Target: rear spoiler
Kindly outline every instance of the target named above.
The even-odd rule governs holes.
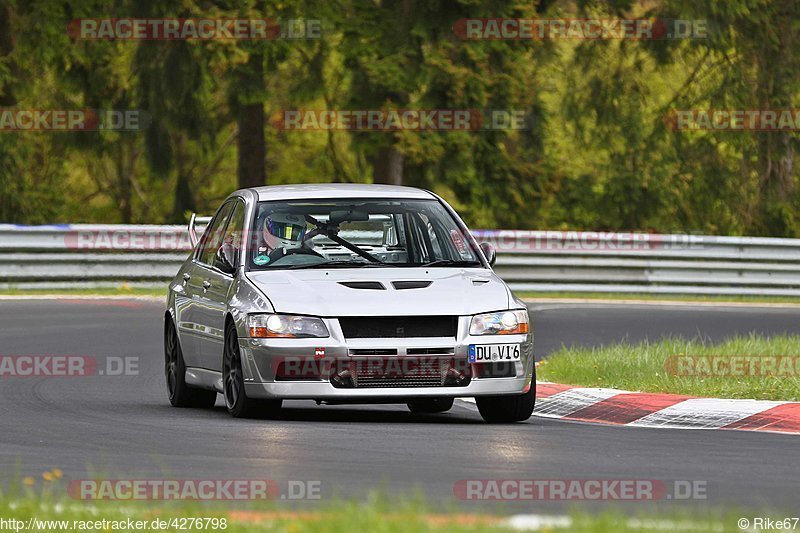
[[[212,218],[211,216],[207,216],[199,217],[196,213],[192,213],[191,218],[188,225],[188,229],[191,243],[193,247],[197,245],[199,238],[196,227],[198,225],[207,225],[211,222]]]

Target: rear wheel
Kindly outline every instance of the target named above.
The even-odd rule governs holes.
[[[451,409],[454,403],[454,398],[423,398],[425,399],[414,400],[407,402],[407,406],[412,413],[422,414],[429,413],[440,413],[445,412]]]
[[[193,388],[185,383],[185,364],[176,330],[172,320],[168,317],[165,322],[164,342],[165,348],[165,374],[168,396],[171,404],[176,407],[196,407],[209,408],[214,406],[217,395],[215,391]]]
[[[524,421],[530,418],[534,409],[535,401],[535,381],[533,381],[529,391],[521,395],[486,396],[480,397],[476,397],[476,403],[479,411],[483,419],[489,423],[508,423]]]
[[[244,384],[242,363],[236,331],[231,323],[226,329],[223,368],[224,390],[225,401],[228,412],[235,418],[274,417],[280,412],[282,400],[260,400],[247,397]]]

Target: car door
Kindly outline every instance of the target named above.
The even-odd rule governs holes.
[[[203,283],[207,277],[207,269],[204,265],[210,250],[216,250],[234,206],[233,202],[226,202],[217,212],[201,238],[194,252],[193,259],[183,276],[184,297],[182,306],[178,311],[178,327],[181,334],[181,343],[186,366],[203,368],[203,359],[202,355],[203,339],[211,333],[207,329],[206,319],[204,287]]]
[[[214,240],[210,249],[206,250],[198,267],[201,273],[199,290],[197,299],[200,304],[198,311],[198,319],[202,324],[206,333],[200,337],[199,355],[201,367],[221,372],[224,337],[225,316],[228,308],[228,296],[234,280],[234,274],[224,272],[216,262],[216,257],[223,243],[234,247],[237,251],[240,249],[244,232],[245,204],[240,198],[231,201],[232,211],[228,221],[224,228]],[[238,259],[238,252],[233,255]],[[234,269],[239,264],[234,264]]]

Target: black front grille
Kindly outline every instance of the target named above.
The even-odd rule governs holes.
[[[406,352],[408,356],[421,355],[431,356],[454,355],[455,353],[455,348],[408,348]]]
[[[397,356],[397,349],[350,349],[350,356]]]
[[[392,338],[415,337],[455,337],[457,328],[457,317],[453,316],[395,316],[391,317],[343,317],[339,319],[345,338]]]
[[[378,358],[352,359],[348,361],[337,361],[330,379],[332,385],[336,388],[355,388],[434,387],[463,387],[469,385],[471,378],[470,368],[465,359],[432,357],[434,358]]]

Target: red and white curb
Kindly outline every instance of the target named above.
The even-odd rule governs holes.
[[[800,434],[800,402],[702,398],[671,394],[634,392],[605,388],[588,388],[538,381],[536,392],[537,399],[534,416],[574,421],[623,426],[680,429],[717,429],[771,432],[787,434]],[[462,398],[461,400],[474,403],[474,398]]]
[[[714,429],[764,431],[793,434],[800,434],[800,402],[767,401],[757,400],[700,398],[682,395],[633,392],[604,388],[587,388],[544,382],[539,382],[537,386],[535,416],[576,421],[639,427],[686,429]]]

